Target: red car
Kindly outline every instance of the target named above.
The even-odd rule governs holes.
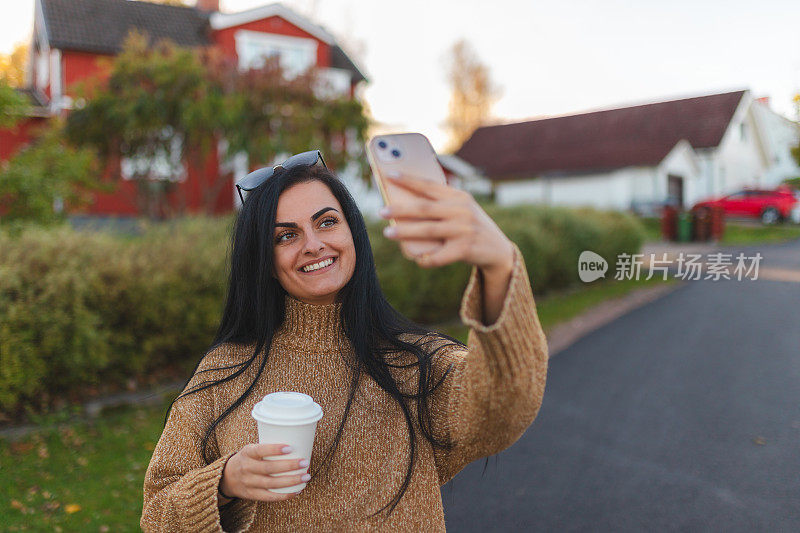
[[[787,187],[783,187],[772,190],[746,189],[730,195],[697,203],[693,209],[709,208],[715,206],[721,206],[726,216],[759,218],[765,224],[773,224],[790,218],[792,210],[799,202],[792,189]]]

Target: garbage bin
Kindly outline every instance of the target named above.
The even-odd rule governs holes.
[[[683,211],[678,214],[677,219],[677,240],[680,242],[688,242],[691,240],[692,232],[691,213]]]
[[[704,242],[709,240],[711,236],[711,213],[709,208],[705,207],[701,207],[692,211],[692,219],[693,241]]]
[[[661,219],[661,232],[662,238],[666,241],[674,241],[676,238],[677,210],[674,206],[666,205],[662,208]]]
[[[718,205],[711,208],[710,232],[712,240],[718,241],[723,238],[725,229],[725,216],[724,209]]]

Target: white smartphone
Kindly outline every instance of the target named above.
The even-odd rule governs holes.
[[[404,133],[402,134],[379,135],[372,138],[367,144],[367,155],[373,173],[373,177],[382,195],[385,204],[389,206],[414,199],[416,195],[410,191],[394,184],[388,180],[386,176],[410,176],[438,183],[446,184],[446,179],[433,147],[425,136],[419,133]],[[424,240],[406,240],[401,243],[401,249],[405,256],[409,258],[434,251],[442,244],[438,241]],[[394,225],[396,220],[390,220],[390,224]]]

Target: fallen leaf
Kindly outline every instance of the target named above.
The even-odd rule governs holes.
[[[42,444],[43,445],[40,445],[37,451],[38,456],[42,459],[45,459],[49,458],[49,451],[46,445]]]
[[[61,504],[57,501],[52,501],[44,504],[44,509],[48,510],[49,511],[53,511],[59,508]]]
[[[22,503],[17,500],[13,499],[12,499],[10,503],[13,508],[20,510],[22,510],[24,506],[23,505]]]
[[[155,446],[155,444],[151,442],[148,442],[144,444],[144,448],[149,451],[153,451]]]
[[[759,436],[754,439],[754,443],[758,445],[765,445],[766,443],[766,439],[762,437]]]
[[[102,533],[106,533],[110,531],[110,530],[109,526],[105,525],[101,525],[99,529],[100,532]]]
[[[30,442],[15,442],[10,445],[10,450],[11,448],[12,453],[19,454],[24,454],[30,452],[34,448],[34,444]]]
[[[42,491],[42,496],[46,499],[50,499],[52,496],[52,494],[48,491]]]
[[[77,504],[69,504],[64,507],[66,513],[71,514],[81,511],[81,506]]]
[[[80,457],[76,460],[79,465],[84,467],[88,465],[88,460],[84,457]]]

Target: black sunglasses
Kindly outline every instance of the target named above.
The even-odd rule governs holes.
[[[328,168],[324,161],[320,150],[313,150],[293,155],[283,162],[273,167],[266,167],[253,171],[242,178],[235,184],[242,203],[244,203],[244,199],[242,191],[250,191],[256,188],[273,176],[278,169],[287,170],[299,166],[312,166],[321,161],[323,166],[327,169]]]

